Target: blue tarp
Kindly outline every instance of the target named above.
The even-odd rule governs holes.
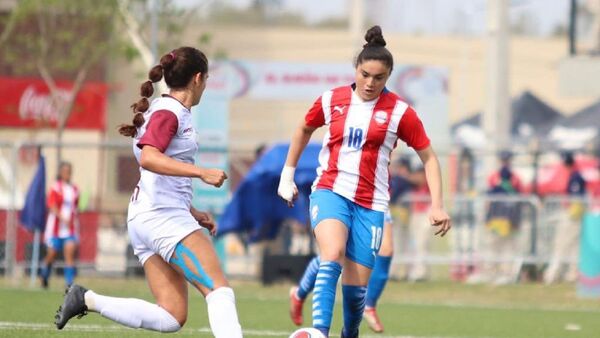
[[[309,143],[300,158],[295,173],[295,182],[300,193],[293,208],[289,208],[285,202],[276,194],[281,171],[284,165],[288,150],[289,144],[285,144],[277,144],[266,151],[252,167],[235,192],[232,199],[225,209],[219,220],[219,235],[233,232],[246,233],[250,242],[266,239],[272,239],[276,236],[283,221],[288,218],[295,219],[303,224],[307,224],[308,216],[310,188],[316,176],[316,169],[318,165],[318,154],[321,148],[320,144]]]

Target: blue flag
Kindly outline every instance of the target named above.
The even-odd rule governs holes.
[[[30,231],[38,230],[43,231],[46,223],[46,187],[45,164],[45,158],[40,154],[38,168],[28,190],[23,208],[21,212],[20,219],[21,224]]]

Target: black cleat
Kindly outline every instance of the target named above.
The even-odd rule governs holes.
[[[46,278],[42,276],[40,276],[40,283],[42,288],[44,289],[48,289],[49,285],[48,278]]]
[[[55,323],[58,330],[62,329],[70,319],[76,316],[80,318],[87,314],[88,309],[85,303],[84,295],[88,290],[78,285],[74,284],[66,289],[63,304],[58,309],[55,316]]]

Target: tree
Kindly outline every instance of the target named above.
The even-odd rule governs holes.
[[[74,109],[75,100],[91,74],[98,80],[102,81],[106,72],[104,59],[110,54],[131,60],[140,56],[148,68],[155,64],[159,56],[152,55],[152,41],[156,41],[157,49],[162,51],[179,45],[178,40],[187,24],[197,16],[197,8],[181,9],[170,0],[21,0],[0,25],[4,28],[0,34],[0,63],[7,65],[13,75],[37,76],[41,77],[49,89],[52,107],[55,114],[56,130],[58,163],[62,157],[61,147],[65,126]],[[57,80],[69,80],[72,84],[71,91],[66,91],[57,86]],[[156,27],[160,27],[152,33],[149,23],[153,17],[156,21]],[[198,43],[207,43],[206,35],[202,35]]]
[[[183,8],[176,6],[173,0],[119,0],[119,13],[126,30],[127,35],[147,68],[152,67],[159,59],[161,55],[152,55],[158,51],[166,51],[182,45],[182,42],[186,36],[186,28],[201,16],[199,12],[209,12],[210,1],[195,6]],[[201,32],[196,41],[197,47],[204,51],[208,57],[216,60],[227,59],[227,54],[225,50],[214,46],[211,33]],[[160,81],[161,90],[166,91],[164,83]],[[160,29],[152,29],[155,24]]]
[[[116,0],[20,0],[10,14],[0,39],[0,54],[5,64],[9,64],[15,75],[31,75],[36,74],[43,79],[49,90],[56,121],[56,131],[58,146],[57,152],[58,162],[62,157],[61,147],[64,129],[73,110],[76,98],[92,70],[102,74],[104,69],[103,58],[111,50],[119,47],[120,42],[113,33],[118,4]],[[57,87],[57,80],[68,80],[73,83],[70,92]]]

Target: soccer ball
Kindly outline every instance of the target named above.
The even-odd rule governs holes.
[[[289,337],[290,338],[326,338],[320,331],[314,328],[301,328],[292,333]]]

